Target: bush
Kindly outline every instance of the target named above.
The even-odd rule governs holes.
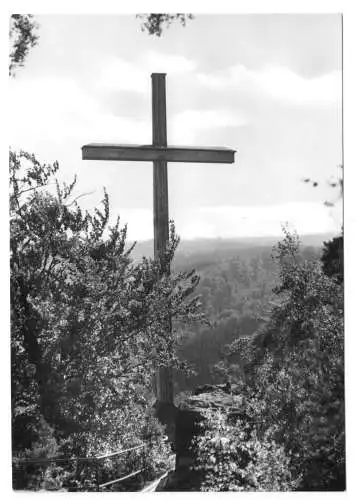
[[[75,178],[71,185],[61,185],[56,178],[59,164],[43,165],[30,153],[10,151],[10,207],[11,335],[13,454],[15,460],[35,451],[38,441],[45,450],[44,459],[59,453],[61,457],[95,457],[141,444],[145,423],[145,410],[151,404],[150,377],[155,366],[182,367],[176,352],[183,324],[200,318],[198,297],[189,298],[199,282],[196,272],[166,273],[179,241],[171,223],[170,242],[163,262],[145,258],[134,264],[126,239],[126,227],[121,227],[119,218],[110,226],[110,204],[105,191],[101,209],[95,209],[93,214],[82,210],[74,198]],[[27,481],[15,477],[14,488],[40,489],[42,483],[50,489],[61,487],[61,474],[59,468],[42,467],[28,467]],[[95,485],[95,474],[86,466],[64,466],[70,473],[63,483],[66,488],[92,489]],[[110,481],[116,465],[109,460],[102,468]],[[39,419],[52,430],[52,434],[43,439],[38,425]],[[166,457],[161,449],[152,460],[152,469]],[[167,330],[167,317],[172,319],[172,331]],[[48,454],[55,444],[56,453]]]
[[[278,300],[266,325],[245,342],[239,339],[232,346],[233,351],[238,354],[244,383],[241,390],[245,397],[245,411],[255,423],[258,439],[264,449],[266,436],[284,450],[290,458],[288,468],[300,491],[341,491],[345,489],[345,417],[344,394],[344,337],[343,282],[335,262],[337,255],[331,255],[332,267],[324,269],[328,260],[303,261],[300,254],[298,238],[286,232],[285,239],[277,245],[276,259],[279,266],[280,283],[274,290]],[[266,463],[266,467],[275,460],[276,453]],[[281,481],[282,488],[289,482]]]
[[[282,446],[278,445],[271,438],[270,433],[266,432],[262,438],[258,438],[256,429],[253,424],[238,420],[234,423],[229,423],[228,416],[220,411],[210,411],[207,415],[207,419],[204,423],[205,430],[204,434],[197,437],[195,443],[197,455],[197,464],[196,468],[202,475],[201,491],[213,491],[217,492],[230,491],[286,491],[295,489],[299,481],[292,478],[289,467],[290,459]]]

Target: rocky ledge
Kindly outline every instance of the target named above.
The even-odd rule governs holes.
[[[175,420],[175,429],[174,446],[176,454],[176,462],[175,471],[170,474],[167,481],[164,490],[167,491],[199,491],[200,481],[199,474],[192,469],[194,462],[194,449],[191,444],[194,438],[204,431],[202,424],[206,417],[207,411],[220,408],[231,412],[232,417],[237,412],[241,402],[241,398],[236,393],[236,387],[229,384],[223,385],[206,385],[197,387],[194,393],[186,398],[179,406],[176,411]]]

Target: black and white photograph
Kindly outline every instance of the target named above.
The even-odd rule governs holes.
[[[9,230],[9,362],[11,366],[10,483],[15,492],[346,492],[344,319],[344,105],[343,12],[200,13],[192,12],[72,13],[24,13],[9,9],[8,97],[11,109],[6,125],[10,136],[7,226]]]

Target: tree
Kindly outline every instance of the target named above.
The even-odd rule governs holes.
[[[193,20],[193,14],[167,14],[169,13],[162,14],[158,14],[140,14],[136,16],[142,20],[141,29],[142,31],[146,32],[150,35],[161,37],[163,33],[164,28],[168,28],[171,24],[175,22],[179,22],[183,26],[185,26],[188,20]]]
[[[150,402],[150,375],[154,366],[169,364],[177,368],[185,367],[177,358],[175,348],[180,338],[180,329],[174,328],[171,335],[166,332],[166,318],[169,313],[175,325],[200,319],[198,298],[188,299],[199,280],[194,272],[162,276],[161,263],[145,258],[135,265],[130,258],[130,249],[126,248],[126,227],[120,228],[119,219],[109,228],[109,199],[105,192],[101,209],[96,209],[94,215],[82,211],[73,196],[74,183],[61,186],[55,179],[59,164],[41,165],[32,154],[10,152],[10,209],[11,323],[13,450],[15,456],[35,456],[43,426],[49,429],[49,448],[41,444],[42,453],[60,453],[84,456],[107,452],[143,440],[146,409]],[[179,240],[171,226],[171,243],[166,256],[167,261],[172,259]],[[52,184],[55,192],[49,192]]]
[[[237,411],[256,424],[256,433],[253,440],[243,438],[239,445],[251,449],[264,447],[266,434],[270,443],[276,442],[282,460],[280,470],[284,474],[286,466],[290,474],[289,485],[302,490],[345,490],[345,441],[343,287],[342,281],[324,273],[321,261],[317,258],[311,261],[304,260],[300,252],[298,238],[286,231],[284,240],[277,245],[275,257],[279,267],[279,283],[275,290],[276,299],[269,320],[250,337],[237,339],[231,346],[228,356],[233,359],[237,366],[226,363],[220,368],[231,377],[234,387],[242,400]],[[228,437],[234,434],[223,424],[223,436]],[[201,453],[205,453],[208,443],[203,440]],[[251,488],[251,483],[246,484],[240,487]],[[211,432],[219,434],[219,429],[214,428]],[[229,458],[223,467],[229,467]],[[241,423],[237,422],[237,432]]]
[[[331,277],[334,276],[339,283],[343,283],[344,277],[344,254],[343,256],[344,248],[343,235],[340,235],[327,242],[324,243],[323,253],[321,259],[323,265],[323,269],[324,273]]]
[[[343,180],[343,163],[337,166],[340,170],[337,179],[333,178],[329,178],[327,181],[328,186],[339,191],[337,197],[333,201],[327,200],[324,201],[324,205],[330,207],[334,206],[336,202],[343,198],[344,191]],[[304,178],[302,182],[310,183],[313,188],[318,187],[320,182],[314,179]]]
[[[233,412],[229,415],[224,411],[212,409],[206,412],[203,428],[203,433],[196,438],[197,455],[195,469],[201,473],[201,491],[212,492],[222,492],[233,491],[237,492],[264,491],[289,491],[296,488],[299,480],[293,479],[290,468],[290,458],[282,445],[275,442],[272,437],[270,428],[262,435],[257,434],[256,426],[253,422],[240,418],[233,418]]]
[[[344,252],[343,235],[343,228],[341,234],[341,235],[335,237],[331,240],[324,243],[323,254],[321,259],[323,264],[323,271],[329,276],[334,276],[340,283],[343,282],[344,267],[343,250]],[[340,173],[337,179],[329,179],[328,184],[332,189],[338,189],[338,195],[333,201],[327,200],[324,201],[324,205],[328,207],[334,207],[336,203],[343,199],[344,190],[343,171],[343,165],[339,165]],[[304,179],[304,182],[311,183],[313,187],[317,187],[319,183],[310,179]]]
[[[33,16],[29,14],[28,15],[12,14],[10,20],[10,43],[9,66],[9,72],[10,76],[14,76],[17,69],[23,66],[30,50],[32,48],[37,45],[39,37],[38,34],[38,24],[34,21]]]
[[[280,304],[274,308],[270,321],[264,329],[255,335],[251,342],[250,376],[249,381],[253,396],[250,400],[262,430],[274,425],[276,429],[274,436],[277,442],[283,443],[292,456],[291,465],[294,474],[302,476],[301,490],[341,490],[345,488],[344,373],[343,289],[341,284],[324,274],[320,261],[304,262],[300,259],[298,240],[286,232],[285,240],[278,245],[277,256],[280,267],[280,282],[275,291],[280,298]]]

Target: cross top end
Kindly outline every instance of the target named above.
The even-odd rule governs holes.
[[[161,77],[164,78],[166,77],[166,73],[152,73],[151,76],[151,78]]]

